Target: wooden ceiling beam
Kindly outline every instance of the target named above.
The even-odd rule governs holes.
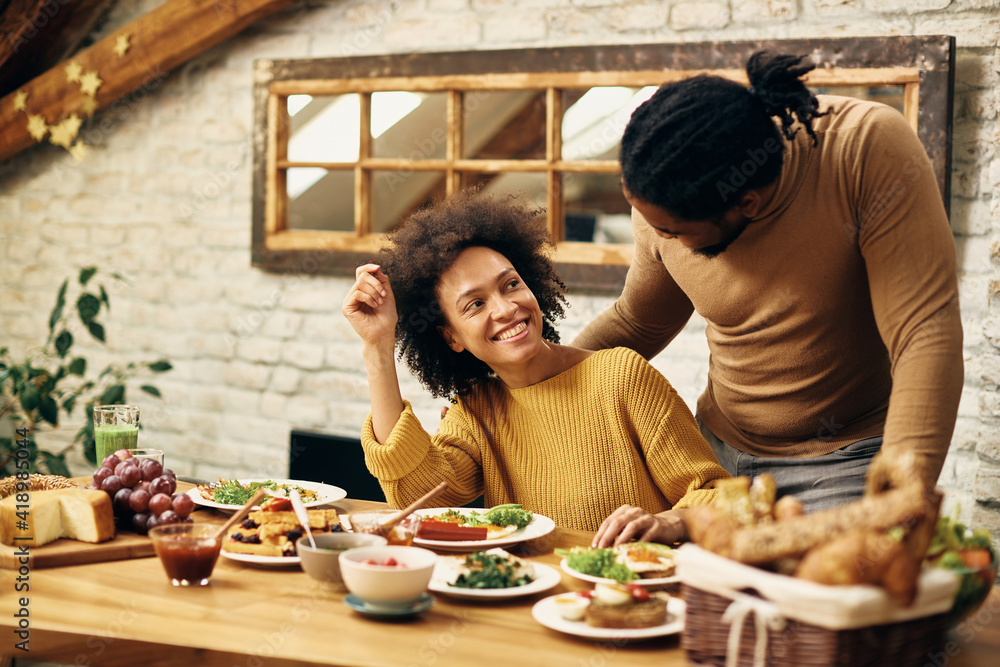
[[[28,129],[28,115],[41,116],[49,128],[74,117],[81,119],[95,110],[103,108],[140,86],[157,80],[178,65],[232,36],[258,20],[291,4],[296,0],[170,0],[165,4],[112,33],[95,44],[42,74],[0,100],[0,162],[39,141]],[[101,84],[91,96],[79,82],[70,81],[66,68],[70,61],[80,66],[80,73],[96,72]],[[120,38],[127,38],[128,50],[121,56],[114,48],[121,43]]]

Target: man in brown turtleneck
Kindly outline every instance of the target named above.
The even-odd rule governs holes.
[[[920,477],[927,486],[935,483],[947,453],[963,382],[962,340],[954,242],[930,162],[916,135],[898,112],[884,105],[843,97],[813,96],[798,79],[808,69],[795,57],[753,57],[748,65],[751,89],[712,76],[666,85],[633,115],[622,141],[623,186],[633,210],[635,253],[621,298],[583,331],[573,344],[593,349],[625,345],[650,358],[667,346],[696,310],[705,320],[710,353],[708,384],[696,407],[702,430],[722,464],[733,475],[775,474],[781,495],[796,494],[811,512],[860,497],[868,464],[881,447],[886,459],[916,461],[916,467],[897,472],[897,484]]]

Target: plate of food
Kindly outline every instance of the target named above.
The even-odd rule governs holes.
[[[198,505],[226,511],[237,511],[249,500],[260,487],[266,487],[275,493],[287,498],[291,489],[297,489],[306,507],[314,507],[337,501],[346,497],[347,491],[338,487],[321,483],[308,481],[279,479],[234,479],[224,480],[220,478],[218,482],[196,486],[187,492]],[[269,495],[261,504],[272,503],[275,499]]]
[[[550,596],[539,601],[532,607],[532,615],[537,622],[551,629],[573,635],[593,639],[632,640],[658,637],[682,632],[684,625],[685,604],[683,600],[663,593],[650,593],[640,586],[598,583],[593,592],[564,593]]]
[[[511,545],[543,536],[554,530],[555,524],[550,518],[522,509],[519,504],[507,504],[484,510],[468,508],[436,508],[417,510],[421,518],[413,544],[443,551],[473,551]]]
[[[305,532],[295,511],[277,509],[273,505],[249,514],[239,523],[231,527],[223,538],[221,556],[244,563],[266,566],[281,566],[299,564],[300,558],[296,552],[296,542]],[[329,508],[312,508],[306,510],[309,526],[314,535],[343,531],[337,510]]]
[[[602,582],[635,583],[647,587],[662,586],[680,581],[676,573],[673,549],[663,544],[640,542],[632,542],[609,548],[577,547],[567,550],[557,549],[556,554],[562,557],[560,568],[569,575],[582,580],[595,583]]]
[[[258,566],[273,567],[298,566],[302,559],[298,556],[268,556],[245,553],[239,553],[223,550],[219,553],[223,557],[235,561]]]
[[[480,599],[506,599],[540,593],[550,590],[560,583],[561,576],[558,570],[549,566],[530,562],[512,555],[500,548],[496,548],[463,556],[448,557],[442,556],[438,557],[428,589],[435,592],[459,598]]]

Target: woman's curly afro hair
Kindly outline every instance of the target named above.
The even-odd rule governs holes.
[[[559,337],[554,325],[564,314],[566,287],[556,274],[548,253],[553,249],[544,223],[544,211],[531,208],[513,196],[500,198],[467,189],[428,208],[415,212],[389,239],[390,243],[375,260],[389,278],[396,301],[398,317],[396,336],[399,357],[433,396],[452,399],[470,391],[474,384],[494,375],[490,367],[466,351],[455,353],[446,343],[438,328],[448,324],[437,296],[437,286],[441,276],[464,250],[471,247],[486,247],[498,252],[508,260],[535,297],[543,316],[542,337],[557,344]]]

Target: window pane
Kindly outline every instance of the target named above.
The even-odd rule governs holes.
[[[563,177],[563,185],[565,220],[565,241],[632,244],[633,240],[631,229],[630,208],[621,191],[619,174],[565,173]]]
[[[307,168],[289,168],[286,173],[286,190],[288,197],[288,229],[324,230],[354,232],[354,170],[330,170]]]
[[[356,94],[326,96],[292,95],[287,98],[287,107],[290,118],[290,130],[287,159],[296,162],[356,162],[359,155],[360,110],[360,97]]]
[[[376,171],[372,173],[373,230],[377,233],[387,233],[394,229],[414,211],[429,204],[435,199],[443,199],[446,191],[445,171],[424,171],[408,170],[406,171]]]
[[[419,93],[403,91],[372,92],[371,99],[371,131],[373,139],[373,157],[407,158],[411,160],[432,159],[444,159],[446,155],[447,127],[447,93]]]
[[[466,92],[463,96],[463,119],[464,157],[470,159],[544,159],[546,154],[545,136],[546,118],[546,106],[545,91],[496,91],[483,90]]]
[[[883,103],[897,109],[900,113],[904,112],[904,85],[887,85],[885,86],[832,86],[811,88],[814,93],[844,96]]]
[[[613,86],[563,91],[562,148],[562,160],[618,160],[621,137],[632,112],[655,92],[656,86],[640,88],[618,87]]]
[[[545,173],[535,172],[503,172],[499,173],[467,172],[462,175],[462,187],[481,186],[483,191],[496,195],[516,194],[523,197],[532,206],[543,208],[547,207],[547,182]]]

